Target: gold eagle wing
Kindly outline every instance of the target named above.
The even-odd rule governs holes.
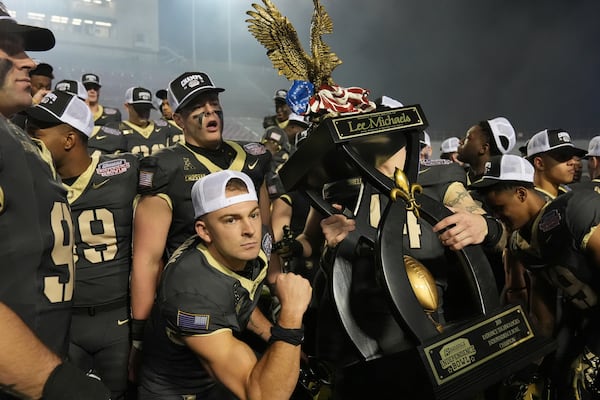
[[[342,63],[336,54],[332,52],[329,46],[322,40],[322,35],[333,33],[333,23],[325,9],[319,2],[319,0],[313,0],[314,8],[310,30],[310,45],[314,63],[316,76],[315,81],[316,84],[327,83],[332,84],[331,76],[333,69]]]
[[[309,56],[303,49],[295,29],[286,16],[285,18],[270,0],[263,0],[265,7],[255,3],[251,5],[255,11],[251,10],[245,13],[253,18],[245,20],[249,25],[248,29],[251,33],[267,50],[267,54],[273,65],[280,75],[284,75],[289,80],[311,80],[312,62]]]

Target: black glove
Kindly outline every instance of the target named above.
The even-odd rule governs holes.
[[[53,370],[45,384],[43,391],[43,400],[79,400],[83,399],[90,400],[111,400],[111,392],[101,381],[94,377],[87,375],[72,364],[66,362],[59,365]]]

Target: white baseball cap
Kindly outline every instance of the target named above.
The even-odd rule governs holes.
[[[584,157],[585,158],[591,157],[594,156],[600,156],[600,136],[594,136],[590,141],[588,146],[588,150]]]
[[[63,123],[71,126],[79,131],[89,137],[92,133],[94,125],[93,115],[85,102],[75,95],[64,91],[55,90],[45,95],[39,104],[26,110],[27,115],[40,121],[59,124]]]
[[[582,157],[586,154],[586,151],[575,147],[571,140],[570,135],[565,131],[561,129],[546,129],[537,133],[530,138],[527,144],[527,158],[530,158],[538,154],[558,149],[564,149],[571,152],[575,155]]]
[[[153,96],[150,90],[142,87],[131,87],[126,91],[125,98],[125,103],[129,104],[133,104],[148,105],[155,109],[154,104],[152,100]]]
[[[517,155],[509,154],[493,156],[485,164],[485,172],[479,179],[469,185],[469,187],[476,188],[481,188],[491,186],[502,181],[511,181],[533,183],[534,173],[534,168],[528,160]]]
[[[516,134],[514,129],[509,121],[504,117],[496,117],[487,121],[490,126],[496,146],[502,154],[506,154],[510,152],[514,147],[516,143]]]
[[[87,91],[82,83],[78,81],[72,80],[65,80],[58,81],[55,86],[55,90],[64,91],[77,96],[82,100],[86,100],[88,97]]]
[[[424,146],[431,146],[431,140],[429,135],[426,131],[422,131],[420,135],[420,144]]]
[[[213,212],[238,203],[249,201],[258,201],[255,187],[249,176],[242,172],[231,170],[222,170],[205,176],[194,183],[191,192],[192,201],[195,213],[195,218],[198,218],[211,212]],[[248,189],[248,193],[241,194],[228,197],[226,190],[227,183],[234,178],[242,180]]]
[[[459,138],[455,137],[451,137],[446,139],[441,143],[441,153],[453,153],[458,151],[459,142],[460,142]]]

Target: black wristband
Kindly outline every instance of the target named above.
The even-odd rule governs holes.
[[[292,257],[302,257],[304,249],[303,248],[302,243],[295,239],[294,239],[290,245],[290,253]]]
[[[497,219],[489,215],[483,215],[487,225],[488,232],[482,244],[488,248],[492,248],[499,242],[502,237],[503,231],[503,226],[501,222]]]
[[[288,329],[284,328],[277,324],[271,327],[271,336],[269,340],[269,344],[270,344],[276,341],[282,341],[286,342],[295,346],[301,345],[304,341],[304,328],[296,329]]]
[[[43,400],[79,400],[83,399],[90,400],[111,400],[111,391],[99,380],[89,376],[73,365],[69,363],[62,363],[55,368],[51,373],[43,388]]]
[[[131,336],[132,340],[141,341],[143,340],[144,331],[144,327],[146,322],[146,320],[131,319]]]

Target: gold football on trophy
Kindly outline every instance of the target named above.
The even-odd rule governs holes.
[[[409,281],[416,297],[426,313],[433,313],[439,308],[439,301],[437,289],[434,278],[430,272],[421,262],[410,256],[404,254],[404,262]]]

